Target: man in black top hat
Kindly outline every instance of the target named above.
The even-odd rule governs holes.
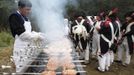
[[[85,61],[86,65],[89,61],[89,55],[88,42],[88,38],[89,32],[91,28],[91,27],[88,21],[87,20],[86,16],[84,12],[78,12],[75,14],[75,18],[71,26],[71,33],[73,37],[74,45],[75,43],[75,48],[81,50],[80,55],[82,60],[84,57]]]
[[[126,21],[124,25],[123,25],[121,30],[123,30],[121,31],[125,33],[123,35],[122,33],[122,38],[123,38],[122,42],[118,48],[118,60],[120,63],[121,61],[123,65],[126,66],[129,64],[130,64],[131,58],[132,53],[133,55],[134,46],[133,48],[134,44],[134,11],[130,12],[129,12],[125,15]],[[123,50],[126,50],[125,55],[126,56],[125,61],[122,61],[123,57],[122,59],[122,54]]]

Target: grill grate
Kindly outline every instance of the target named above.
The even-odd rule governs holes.
[[[41,53],[40,53],[38,57],[33,57],[33,61],[32,59],[30,60],[26,60],[28,61],[32,61],[32,64],[28,65],[22,65],[20,66],[25,66],[26,68],[26,70],[18,73],[3,73],[3,75],[40,75],[46,68],[46,67],[48,60],[48,55],[43,52]],[[79,58],[78,53],[74,52],[73,54],[72,52],[73,62],[74,63],[76,67],[75,70],[77,71],[78,75],[86,75],[86,70],[85,72],[84,67],[86,67],[86,65],[82,65],[81,63],[85,61],[82,60],[79,60]],[[58,75],[62,75],[62,70],[63,69],[59,68],[56,70],[56,74]],[[12,67],[8,66],[3,66],[3,68],[9,68],[9,69]]]

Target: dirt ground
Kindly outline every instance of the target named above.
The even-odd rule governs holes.
[[[87,71],[87,75],[134,75],[134,55],[132,58],[131,64],[126,67],[122,66],[123,65],[116,63],[112,63],[114,64],[110,67],[110,71],[105,72],[103,73],[96,70],[98,69],[96,69],[98,65],[98,63],[96,59],[90,59],[90,62],[85,69]],[[9,60],[12,53],[12,48],[10,47],[6,47],[8,48],[0,48],[0,66],[3,65],[12,65],[11,61]],[[2,73],[3,71],[6,72],[11,70],[2,70],[0,67],[0,75],[2,75]]]
[[[134,55],[131,62],[131,64],[126,67],[119,63],[114,62],[112,66],[111,64],[110,70],[106,72],[103,73],[98,71],[97,69],[98,63],[96,59],[92,60],[94,59],[90,60],[90,64],[86,67],[86,71],[89,73],[86,75],[134,75]]]

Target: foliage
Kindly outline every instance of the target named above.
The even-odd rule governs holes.
[[[76,0],[78,1],[78,5],[77,9],[74,10],[78,10],[84,11],[87,15],[95,15],[103,11],[107,13],[112,9],[114,8],[118,8],[119,10],[119,11],[118,15],[121,20],[125,19],[124,18],[124,14],[130,11],[134,11],[133,6],[134,8],[134,0]],[[72,6],[68,6],[68,10],[67,8],[68,11],[73,10],[75,9],[71,7],[73,7],[73,4]]]
[[[69,1],[67,7],[66,5],[67,14],[65,16],[69,15],[67,16],[72,17],[76,11],[83,11],[88,15],[95,15],[100,12],[102,11],[109,12],[112,8],[116,7],[119,8],[119,13],[118,15],[121,20],[125,19],[124,18],[124,14],[127,12],[134,10],[133,8],[134,6],[134,0],[76,0],[78,2],[74,4],[78,4],[74,6],[71,1],[75,1],[74,0],[70,0],[70,2]],[[17,5],[16,4],[18,3],[15,3],[15,0],[0,0],[0,31],[7,30],[8,30],[9,27],[8,22],[8,18],[11,13],[12,12],[16,9]]]
[[[8,18],[11,12],[14,11],[15,7],[15,0],[0,0],[0,31],[7,30],[9,26],[8,23]]]

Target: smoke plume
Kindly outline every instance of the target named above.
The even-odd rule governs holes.
[[[46,36],[49,41],[59,40],[63,38],[65,36],[64,23],[64,15],[66,12],[65,7],[69,1],[71,1],[71,3],[76,5],[77,4],[75,0],[32,0],[31,1],[33,5],[32,10],[32,15],[36,18],[39,29],[40,27],[41,32],[45,33]]]

